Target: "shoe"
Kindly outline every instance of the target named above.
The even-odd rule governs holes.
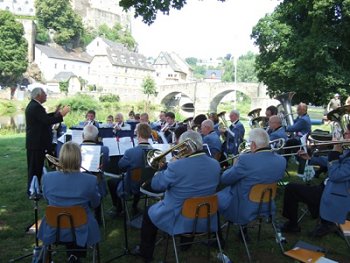
[[[297,174],[298,177],[303,179],[305,177],[304,174]]]
[[[325,235],[336,232],[337,230],[336,225],[334,224],[321,224],[323,223],[319,224],[314,228],[314,230],[309,233],[309,236],[312,237],[316,238],[325,236]]]
[[[140,249],[140,245],[136,245],[131,251],[131,255],[138,256],[136,257],[141,257],[143,259],[144,263],[149,263],[153,260],[152,259],[148,259],[143,256]]]
[[[70,263],[80,263],[81,262],[79,258],[76,256],[72,254],[68,257],[67,262]]]
[[[301,232],[301,227],[297,225],[291,224],[289,221],[285,223],[280,227],[281,232],[286,233],[297,233]]]

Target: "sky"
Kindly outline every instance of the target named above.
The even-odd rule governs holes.
[[[257,53],[258,49],[254,46],[253,41],[250,37],[253,26],[267,13],[273,12],[274,8],[279,4],[279,0],[226,0],[224,3],[216,0],[187,0],[188,3],[180,10],[171,9],[169,16],[162,14],[158,12],[156,20],[153,24],[149,26],[143,23],[140,17],[134,20],[132,24],[132,34],[139,46],[139,52],[146,56],[157,57],[160,51],[175,52],[184,58],[189,57],[195,57],[204,59],[222,57],[228,54],[233,54],[240,55],[245,54],[250,50]]]

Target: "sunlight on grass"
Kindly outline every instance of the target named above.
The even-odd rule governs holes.
[[[119,236],[122,234],[121,231],[121,229],[116,229],[112,230],[108,235],[108,238],[111,238]]]

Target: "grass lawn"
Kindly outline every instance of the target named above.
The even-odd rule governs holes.
[[[26,196],[26,157],[24,143],[24,134],[0,136],[0,176],[1,180],[0,189],[0,262],[7,262],[11,259],[31,252],[35,242],[34,236],[25,234],[25,228],[33,222],[34,215],[33,204]],[[285,235],[287,240],[286,249],[291,248],[299,239],[328,249],[327,257],[340,262],[350,262],[350,251],[346,246],[345,241],[335,234],[329,235],[321,239],[312,239],[307,236],[308,231],[312,230],[317,221],[312,219],[307,215],[302,222],[302,232],[298,235]],[[282,255],[276,242],[270,226],[264,224],[262,239],[259,244],[255,242],[256,229],[249,230],[253,242],[249,245],[254,262],[294,262],[289,258]],[[102,263],[109,259],[122,253],[124,244],[122,219],[112,220],[106,214],[107,226],[101,244]],[[231,229],[225,252],[233,262],[247,262],[243,244],[237,238],[237,228]],[[181,262],[205,262],[206,247],[198,244],[187,252],[181,253]],[[139,231],[128,228],[129,248],[134,247],[139,241]],[[278,206],[277,221],[282,222],[281,212],[282,206],[283,188],[279,187],[277,195]],[[164,248],[164,241],[156,249],[155,258],[158,263],[162,257]],[[113,262],[141,262],[140,260],[132,256],[125,256]],[[290,181],[298,180],[295,176],[295,167],[291,167],[291,177],[286,179]],[[169,262],[175,262],[170,242],[170,247],[168,253]],[[41,218],[45,207],[45,201],[41,199],[39,213]],[[104,201],[106,212],[111,205],[109,196]],[[212,248],[212,262],[219,262],[215,258],[217,252]],[[61,257],[54,262],[65,262]],[[21,262],[31,262],[30,257]]]

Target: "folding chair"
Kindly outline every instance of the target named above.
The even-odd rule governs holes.
[[[51,262],[51,252],[88,252],[90,247],[83,248],[65,249],[61,249],[55,248],[59,245],[65,245],[68,243],[60,241],[61,230],[66,229],[70,230],[73,243],[76,244],[76,229],[88,223],[88,217],[86,212],[84,208],[80,206],[61,207],[51,206],[47,206],[45,213],[46,223],[51,227],[56,229],[56,238],[54,244],[44,245],[43,248],[43,258],[42,262]],[[100,262],[99,245],[98,243],[91,246],[93,259],[92,260],[93,263]],[[46,260],[49,259],[49,261]]]
[[[255,219],[249,223],[258,220],[258,241],[260,240],[261,232],[261,226],[264,218],[268,220],[265,222],[271,223],[273,229],[275,233],[276,239],[278,242],[282,252],[284,252],[282,241],[278,232],[273,218],[274,214],[272,211],[272,204],[275,198],[277,189],[277,183],[273,183],[269,184],[258,184],[253,186],[250,191],[249,196],[249,200],[255,203],[259,204],[257,211],[257,215]],[[251,257],[250,252],[248,247],[244,230],[245,225],[239,225],[240,233],[242,237],[245,247],[249,262],[251,262]],[[268,211],[263,213],[262,208],[263,204],[268,204]],[[226,239],[227,239],[229,228],[229,226],[227,230]],[[233,223],[229,222],[229,225]]]
[[[350,222],[349,220],[345,220],[347,221],[343,224],[338,224],[337,227],[338,225],[338,230],[339,234],[343,237],[348,247],[350,248]]]
[[[185,200],[182,209],[182,216],[189,218],[193,220],[193,229],[191,233],[187,233],[177,234],[176,236],[183,236],[189,238],[203,237],[207,236],[206,241],[208,242],[207,251],[208,259],[210,256],[210,248],[209,241],[216,241],[218,246],[221,257],[222,262],[224,262],[221,246],[218,234],[218,228],[217,224],[211,225],[211,217],[213,216],[217,217],[218,203],[217,195],[210,195],[212,196],[196,197],[190,198]],[[176,235],[170,235],[168,234],[167,238],[164,259],[164,263],[166,260],[168,245],[168,241],[170,236],[172,237],[173,245],[176,261],[177,263],[179,262],[177,248],[183,246],[201,242],[204,240],[193,241],[184,243],[176,244],[175,236]],[[199,219],[206,219],[206,232],[196,232],[197,224]],[[213,232],[215,232],[215,238],[211,237]],[[210,231],[214,227],[215,231]]]

